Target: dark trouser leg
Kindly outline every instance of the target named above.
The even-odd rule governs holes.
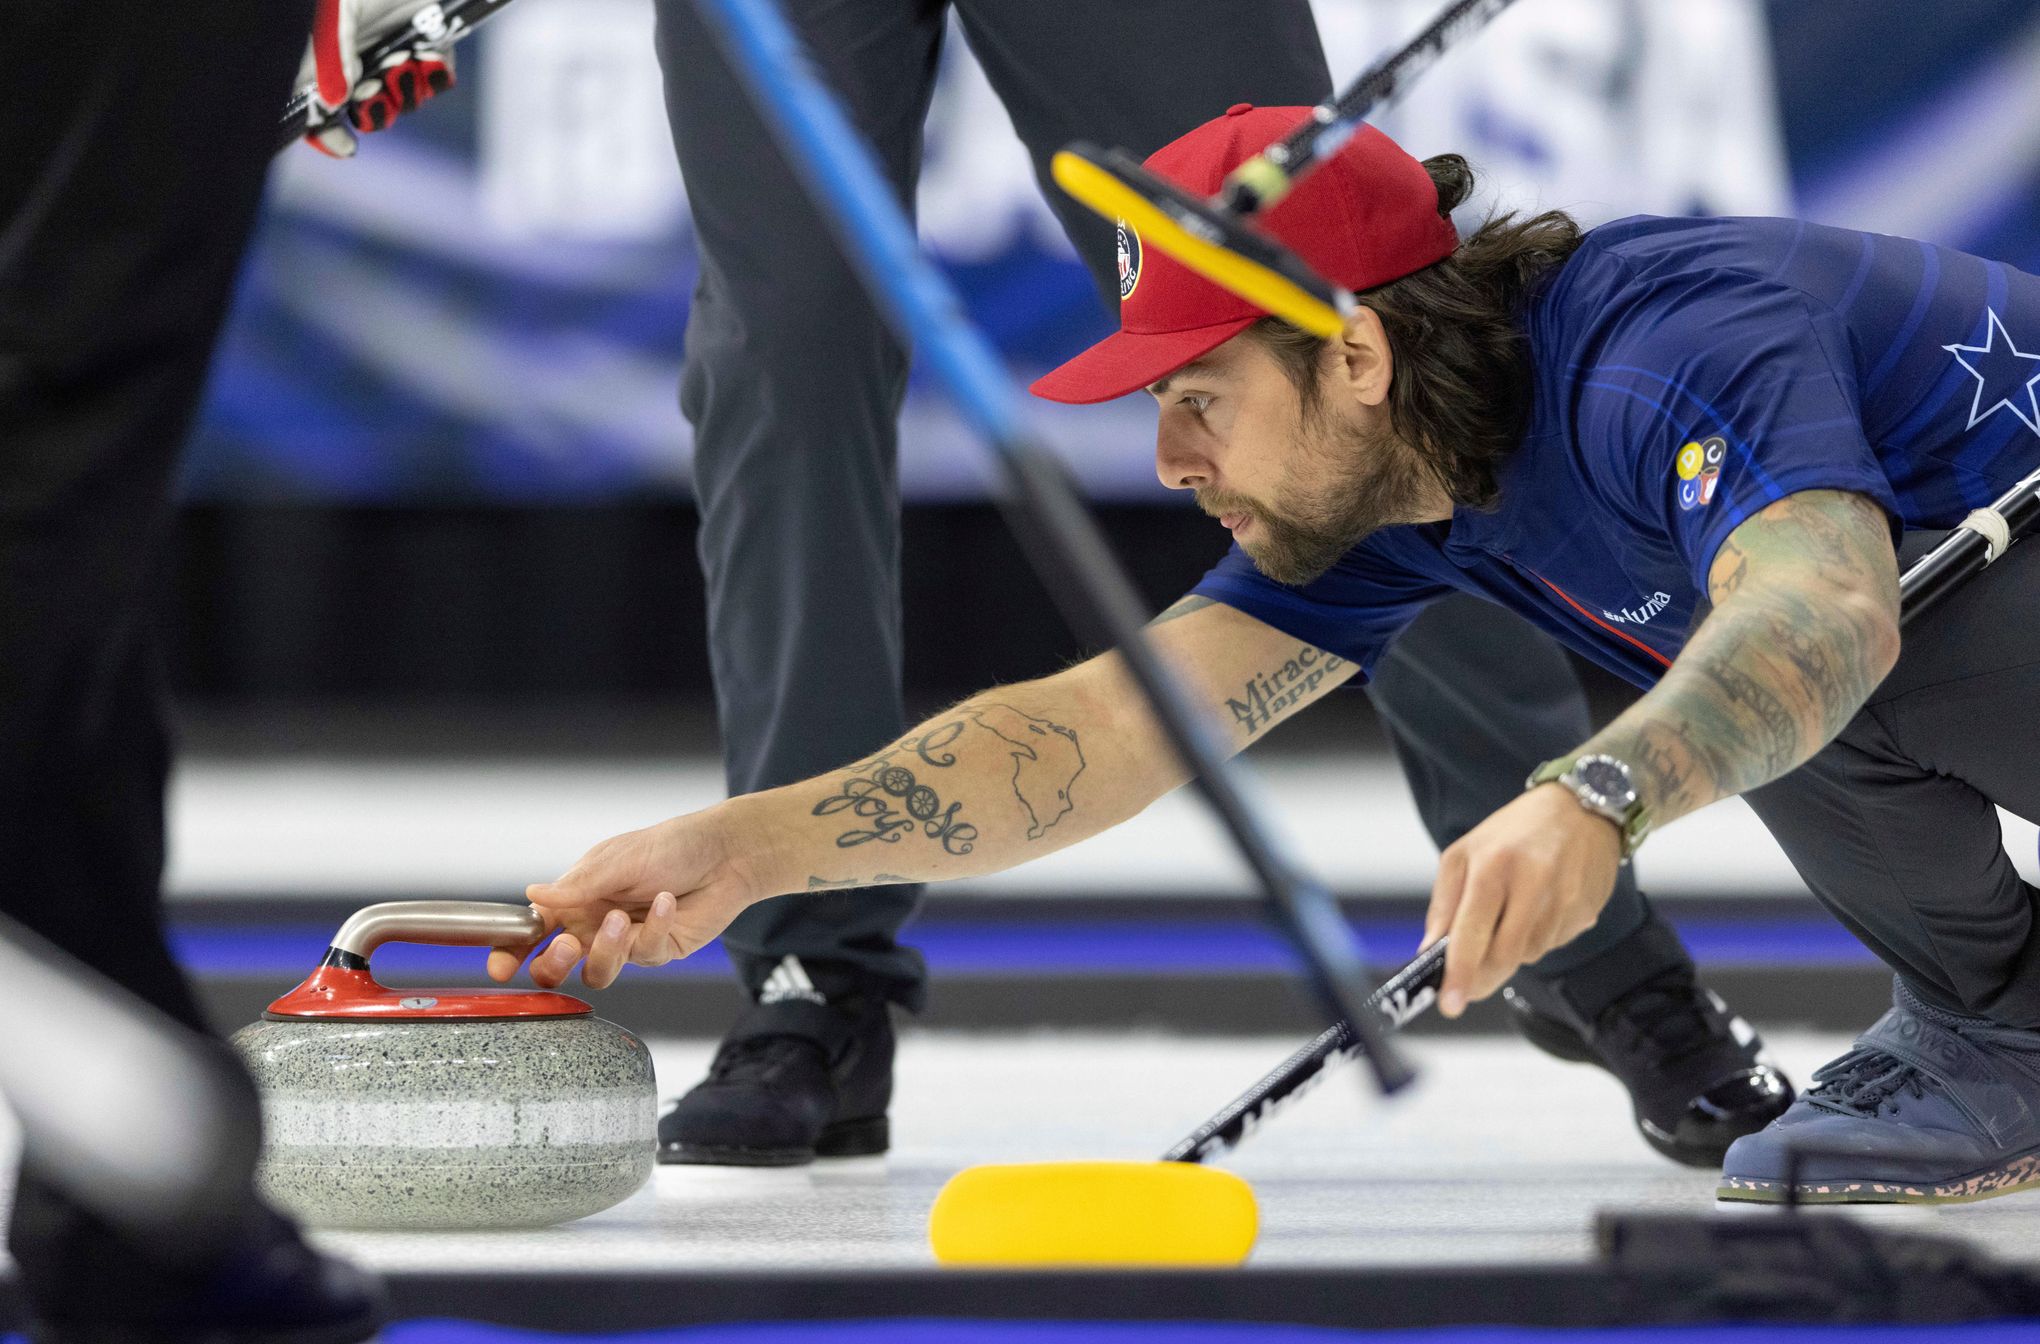
[[[1899,665],[1837,740],[1793,774],[1747,796],[1815,895],[1931,1005],[2040,1029],[2040,923],[2035,920],[2036,889],[2022,881],[2005,852],[1995,804],[2030,820],[2040,818],[2040,547],[2028,541],[1957,591],[1942,607],[1908,627]]]
[[[966,36],[1033,158],[1044,193],[1113,307],[1117,301],[1112,225],[1071,200],[1048,178],[1048,161],[1055,152],[1077,138],[1123,148],[1141,158],[1241,101],[1270,106],[1313,104],[1331,90],[1328,72],[1308,0],[955,0]]]
[[[0,73],[0,617],[0,837],[0,909],[194,1030],[206,1026],[161,934],[162,788],[167,762],[154,649],[152,604],[173,474],[269,161],[270,136],[311,21],[309,0],[196,0],[180,6],[34,3],[11,7]],[[18,1191],[10,1238],[32,1293],[46,1301],[87,1300],[117,1281],[128,1303],[145,1303],[151,1289],[127,1250],[28,1171]]]
[[[700,551],[708,587],[710,642],[729,788],[739,794],[793,782],[867,755],[903,733],[896,423],[908,362],[779,153],[689,0],[661,0],[658,41],[672,125],[697,227],[702,268],[688,327],[681,405],[695,429],[696,488],[702,512]],[[942,33],[942,12],[925,0],[791,1],[787,11],[905,200],[918,173],[925,116]],[[831,964],[809,970],[825,994],[835,967],[863,981],[882,980],[891,998],[917,1007],[926,975],[920,955],[894,940],[918,902],[919,887],[895,886],[778,897],[744,913],[725,932],[722,942],[754,992],[786,954]]]
[[[1436,603],[1395,641],[1379,663],[1367,690],[1385,724],[1427,829],[1441,850],[1522,792],[1525,778],[1540,763],[1574,750],[1593,734],[1588,708],[1577,677],[1560,648],[1516,615],[1472,597],[1458,596]],[[1557,980],[1625,940],[1645,923],[1649,911],[1629,865],[1619,871],[1614,894],[1593,929],[1526,969],[1542,979]]]

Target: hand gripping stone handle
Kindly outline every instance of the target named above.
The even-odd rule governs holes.
[[[547,933],[543,917],[530,905],[472,901],[423,900],[382,903],[364,908],[348,918],[331,941],[325,964],[365,969],[374,950],[390,941],[458,946],[511,947],[534,945]]]

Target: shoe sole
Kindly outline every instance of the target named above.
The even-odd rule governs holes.
[[[784,1167],[805,1165],[819,1158],[875,1156],[889,1150],[889,1120],[885,1115],[836,1122],[824,1128],[813,1147],[769,1148],[691,1144],[680,1142],[661,1142],[656,1156],[660,1165],[705,1165],[755,1167]]]
[[[1716,1190],[1716,1199],[1723,1202],[1831,1204],[1951,1204],[1975,1202],[2040,1186],[2040,1150],[2031,1150],[2001,1165],[1946,1182],[1897,1182],[1869,1179],[1847,1179],[1797,1183],[1727,1176]]]

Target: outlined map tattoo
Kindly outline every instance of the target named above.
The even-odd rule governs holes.
[[[1003,704],[988,704],[968,712],[978,725],[1003,740],[1014,762],[1013,789],[1030,820],[1028,839],[1037,839],[1074,808],[1069,793],[1086,766],[1076,733],[1067,727],[1023,713]]]

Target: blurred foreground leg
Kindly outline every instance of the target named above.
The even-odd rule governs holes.
[[[258,201],[278,114],[311,24],[309,0],[196,0],[172,6],[105,0],[0,0],[0,428],[0,868],[0,911],[187,1028],[204,1031],[202,1017],[162,938],[159,903],[166,746],[152,625],[175,470]],[[246,1084],[188,1094],[214,1098],[181,1149],[224,1183],[213,1195],[240,1212],[216,1225],[182,1201],[187,1183],[151,1181],[113,1149],[157,1146],[157,1127],[185,1097],[136,1083],[106,1091],[131,1059],[99,1056],[99,1037],[32,998],[0,1014],[24,1090],[30,1161],[16,1194],[10,1240],[29,1298],[55,1340],[262,1338],[260,1326],[299,1320],[291,1295],[321,1282],[329,1267],[254,1199],[245,1175],[255,1118]],[[365,1318],[344,1302],[316,1328],[269,1338],[357,1339]],[[176,1059],[222,1050],[199,1076],[233,1072],[221,1047],[186,1042]],[[88,1074],[93,1084],[84,1103],[49,1090]],[[93,1164],[116,1173],[79,1183]],[[127,1197],[157,1210],[138,1216]]]
[[[0,1021],[37,1024],[0,1042],[0,1091],[21,1121],[24,1140],[23,1179],[14,1206],[10,1239],[38,1322],[34,1337],[49,1344],[255,1340],[342,1344],[372,1337],[383,1315],[380,1291],[367,1276],[313,1251],[254,1194],[253,1175],[260,1145],[260,1113],[254,1088],[225,1046],[183,1028],[17,924],[0,916]],[[139,1132],[134,1119],[145,1108],[150,1123]]]

